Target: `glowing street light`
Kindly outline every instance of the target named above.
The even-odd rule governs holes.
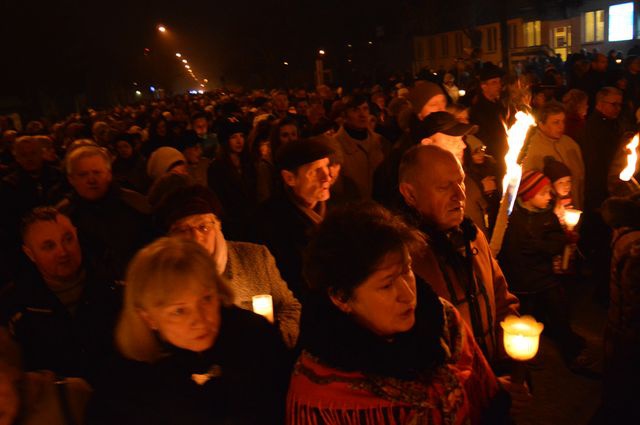
[[[285,62],[284,60],[283,65],[288,66],[289,64],[286,60]]]
[[[164,33],[167,31],[166,27],[162,25],[158,25],[157,29],[158,29],[159,32]]]
[[[187,69],[190,69],[190,66],[189,65],[185,65],[186,70]]]
[[[204,83],[208,83],[208,79],[204,78],[206,79],[203,79]]]
[[[141,94],[142,94],[140,90],[136,90],[135,93],[136,96],[141,96]]]
[[[176,57],[181,58],[182,57],[181,53],[176,53],[175,55]]]
[[[185,59],[182,59],[182,61],[185,65],[186,64],[189,62]]]
[[[319,55],[323,56],[324,54],[325,56],[325,51],[321,49],[318,51]]]

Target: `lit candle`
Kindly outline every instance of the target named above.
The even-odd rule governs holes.
[[[517,316],[508,316],[500,323],[504,333],[504,345],[506,353],[515,360],[524,361],[532,359],[536,355],[539,345],[539,338],[544,326],[543,324],[536,321],[533,317],[529,316],[515,317]]]
[[[582,211],[575,209],[565,209],[564,214],[564,220],[567,227],[569,231],[573,231],[573,230],[579,221],[582,213]],[[565,247],[562,260],[562,270],[567,270],[569,265],[569,261],[573,250],[573,245],[568,243]]]
[[[255,313],[263,316],[272,323],[274,323],[273,304],[271,295],[265,294],[263,295],[256,295],[252,297],[252,302],[253,310]]]

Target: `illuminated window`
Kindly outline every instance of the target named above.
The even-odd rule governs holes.
[[[525,47],[529,47],[541,45],[541,21],[530,21],[523,24],[524,32],[524,41]]]
[[[593,42],[604,41],[605,15],[604,10],[595,10],[597,11],[586,12],[584,15],[584,42]]]
[[[449,55],[449,49],[448,36],[447,34],[443,34],[441,37],[441,41],[442,57],[448,57]]]
[[[609,7],[609,26],[608,37],[609,41],[614,41],[629,40],[633,38],[634,7],[633,2],[626,3],[615,5]]]
[[[492,52],[496,50],[497,46],[497,29],[494,27],[489,27],[491,28],[487,28],[487,36],[486,34],[487,41],[486,46],[487,44],[487,50],[488,52]]]

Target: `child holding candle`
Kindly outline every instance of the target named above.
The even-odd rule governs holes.
[[[551,192],[552,182],[540,171],[532,170],[524,173],[519,187],[517,201],[510,218],[499,260],[512,292],[517,295],[521,303],[520,313],[532,315],[543,322],[548,335],[556,340],[568,367],[575,372],[585,372],[591,361],[585,350],[584,340],[571,329],[567,302],[560,278],[554,271],[554,257],[561,256],[568,238],[553,210],[549,205],[552,198]]]
[[[565,221],[566,211],[574,208],[572,196],[572,175],[570,169],[563,163],[548,155],[544,160],[545,165],[543,171],[544,175],[550,180],[551,184],[553,198],[552,199],[553,210],[561,224],[567,236],[569,249],[567,254],[571,262],[562,264],[564,260],[559,257],[555,257],[554,266],[554,271],[560,274],[564,274],[573,269],[571,263],[573,259],[579,237],[578,233],[573,226]]]

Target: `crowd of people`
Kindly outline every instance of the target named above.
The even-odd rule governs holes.
[[[0,424],[61,423],[322,424],[507,424],[532,401],[530,385],[511,379],[514,365],[503,350],[501,322],[511,315],[533,315],[545,324],[545,333],[557,344],[569,371],[593,375],[593,359],[582,336],[572,328],[566,286],[590,278],[610,305],[605,340],[604,394],[599,415],[628,423],[634,394],[625,390],[640,376],[640,317],[638,295],[640,264],[640,188],[618,178],[629,152],[625,147],[640,126],[640,57],[583,53],[567,60],[533,60],[518,64],[511,73],[491,63],[457,64],[449,71],[423,72],[412,82],[391,81],[347,93],[324,85],[308,89],[239,92],[226,90],[148,100],[103,110],[86,110],[59,121],[33,120],[23,125],[15,114],[0,117],[2,137],[0,148],[0,249],[3,260],[0,278]],[[490,244],[499,214],[508,143],[506,130],[520,110],[536,116],[521,155],[522,177],[501,247],[496,251]],[[251,312],[254,295],[271,295],[274,317],[265,318]],[[564,219],[569,209],[583,210],[583,221],[576,229]]]

